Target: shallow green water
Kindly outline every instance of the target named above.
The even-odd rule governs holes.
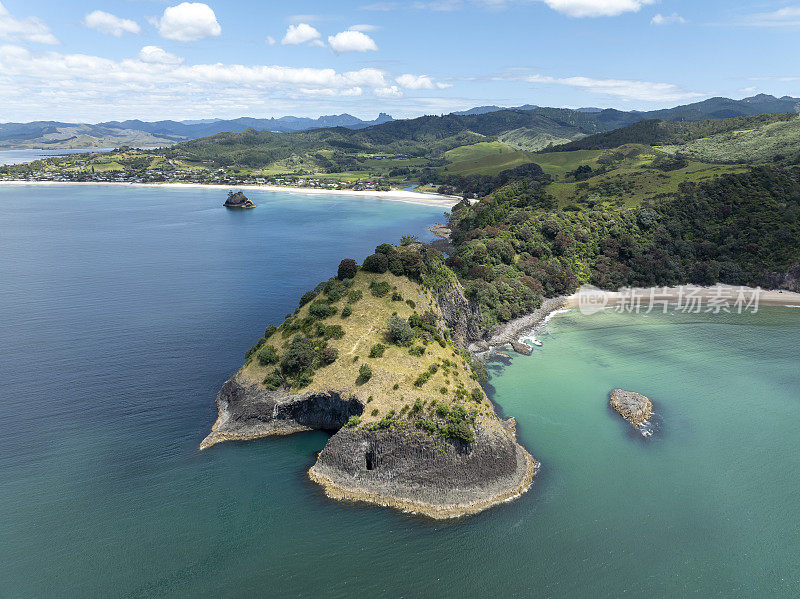
[[[329,501],[305,475],[328,436],[316,433],[197,450],[215,417],[213,396],[266,325],[293,309],[300,294],[333,271],[342,256],[365,257],[377,243],[424,231],[440,214],[433,208],[368,200],[256,193],[257,211],[223,211],[217,191],[53,187],[0,188],[0,377],[0,420],[4,426],[0,455],[0,597],[491,597],[794,597],[800,594],[800,568],[795,553],[800,537],[800,453],[797,449],[800,426],[800,309],[768,309],[752,316],[694,316],[566,315],[552,319],[542,350],[492,367],[493,399],[519,423],[519,438],[543,464],[534,486],[522,498],[462,521],[433,522],[381,508]],[[654,437],[644,440],[607,407],[607,392],[618,385],[653,397],[660,425]]]
[[[797,513],[800,508],[800,455],[797,448],[800,419],[800,310],[772,308],[751,316],[622,315],[610,312],[588,316],[572,313],[550,321],[551,334],[542,337],[545,346],[530,358],[516,358],[494,381],[497,401],[520,422],[521,438],[544,465],[533,489],[523,503],[532,503],[527,536],[509,540],[509,552],[530,554],[538,588],[551,596],[598,596],[796,596],[800,590],[800,569],[795,552],[800,536]],[[637,391],[654,399],[657,428],[654,436],[645,440],[606,406],[606,394],[615,386]]]

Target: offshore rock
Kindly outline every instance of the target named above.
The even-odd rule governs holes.
[[[255,208],[256,204],[249,199],[240,191],[238,192],[230,192],[224,206],[228,208],[249,209]]]
[[[620,389],[614,389],[610,394],[610,403],[611,407],[638,429],[642,429],[647,423],[653,412],[653,406],[651,400],[645,396],[634,392],[627,391]]]

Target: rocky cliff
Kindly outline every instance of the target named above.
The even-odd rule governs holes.
[[[474,443],[438,438],[405,423],[386,429],[374,430],[345,426],[349,419],[363,413],[364,403],[353,395],[336,392],[292,394],[267,390],[243,381],[237,376],[225,383],[217,397],[219,416],[211,432],[203,441],[200,448],[205,449],[223,441],[244,440],[311,430],[326,430],[334,433],[309,472],[310,478],[324,487],[327,495],[333,498],[385,505],[435,518],[448,518],[472,514],[519,495],[529,487],[539,466],[535,459],[515,440],[515,421],[486,420],[476,427]]]

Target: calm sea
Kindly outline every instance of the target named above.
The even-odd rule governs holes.
[[[467,596],[540,597],[796,597],[800,591],[800,569],[795,553],[800,540],[800,452],[796,451],[800,421],[800,310],[772,308],[751,316],[634,316],[609,313],[554,318],[534,355],[492,365],[492,396],[506,414],[518,417],[520,439],[544,465],[532,489],[519,500],[462,521],[433,522],[384,509],[329,501],[305,475],[327,435],[316,433],[196,450],[215,417],[214,395],[267,323],[278,323],[305,290],[331,275],[342,257],[364,258],[377,244],[410,233],[426,236],[426,226],[442,218],[437,208],[377,200],[268,193],[249,194],[260,207],[243,213],[222,210],[223,191],[114,187],[0,187],[0,418],[5,430],[0,448],[0,597],[462,597]],[[648,394],[656,401],[658,431],[645,441],[606,408],[608,391],[618,385]]]

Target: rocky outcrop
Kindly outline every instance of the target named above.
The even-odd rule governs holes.
[[[376,503],[414,512],[435,518],[447,518],[476,513],[499,502],[518,496],[529,487],[539,465],[515,440],[512,422],[507,427],[496,421],[493,425],[476,427],[474,443],[449,442],[418,431],[409,425],[378,431],[344,428],[332,437],[309,472],[311,479],[324,486],[327,494],[332,498]]]
[[[448,283],[442,292],[436,297],[442,316],[451,332],[456,345],[463,348],[481,340],[486,336],[488,329],[484,322],[478,306],[473,304],[467,300],[460,285],[453,283]]]
[[[230,192],[224,206],[228,208],[247,209],[251,209],[257,206],[243,194],[240,190],[239,192]]]
[[[307,430],[339,430],[351,417],[363,414],[364,406],[358,399],[334,391],[293,395],[283,391],[269,391],[258,385],[245,383],[234,377],[225,383],[217,396],[218,417],[210,433],[201,444],[201,450],[217,443],[232,440],[247,440],[275,435],[284,435]]]
[[[407,422],[397,422],[387,429],[370,430],[364,427],[346,427],[348,420],[363,413],[364,404],[354,396],[336,392],[293,394],[267,390],[256,384],[247,383],[236,376],[224,384],[217,397],[218,418],[210,433],[201,443],[202,450],[224,441],[245,440],[310,430],[336,431],[319,455],[316,463],[309,471],[310,478],[323,486],[330,497],[386,505],[436,518],[448,518],[472,514],[523,493],[530,485],[540,464],[515,440],[515,421],[488,420],[475,426],[474,443],[446,440],[419,430]]]
[[[620,389],[614,389],[610,394],[610,406],[639,430],[646,425],[653,412],[653,405],[649,398],[640,394]]]

